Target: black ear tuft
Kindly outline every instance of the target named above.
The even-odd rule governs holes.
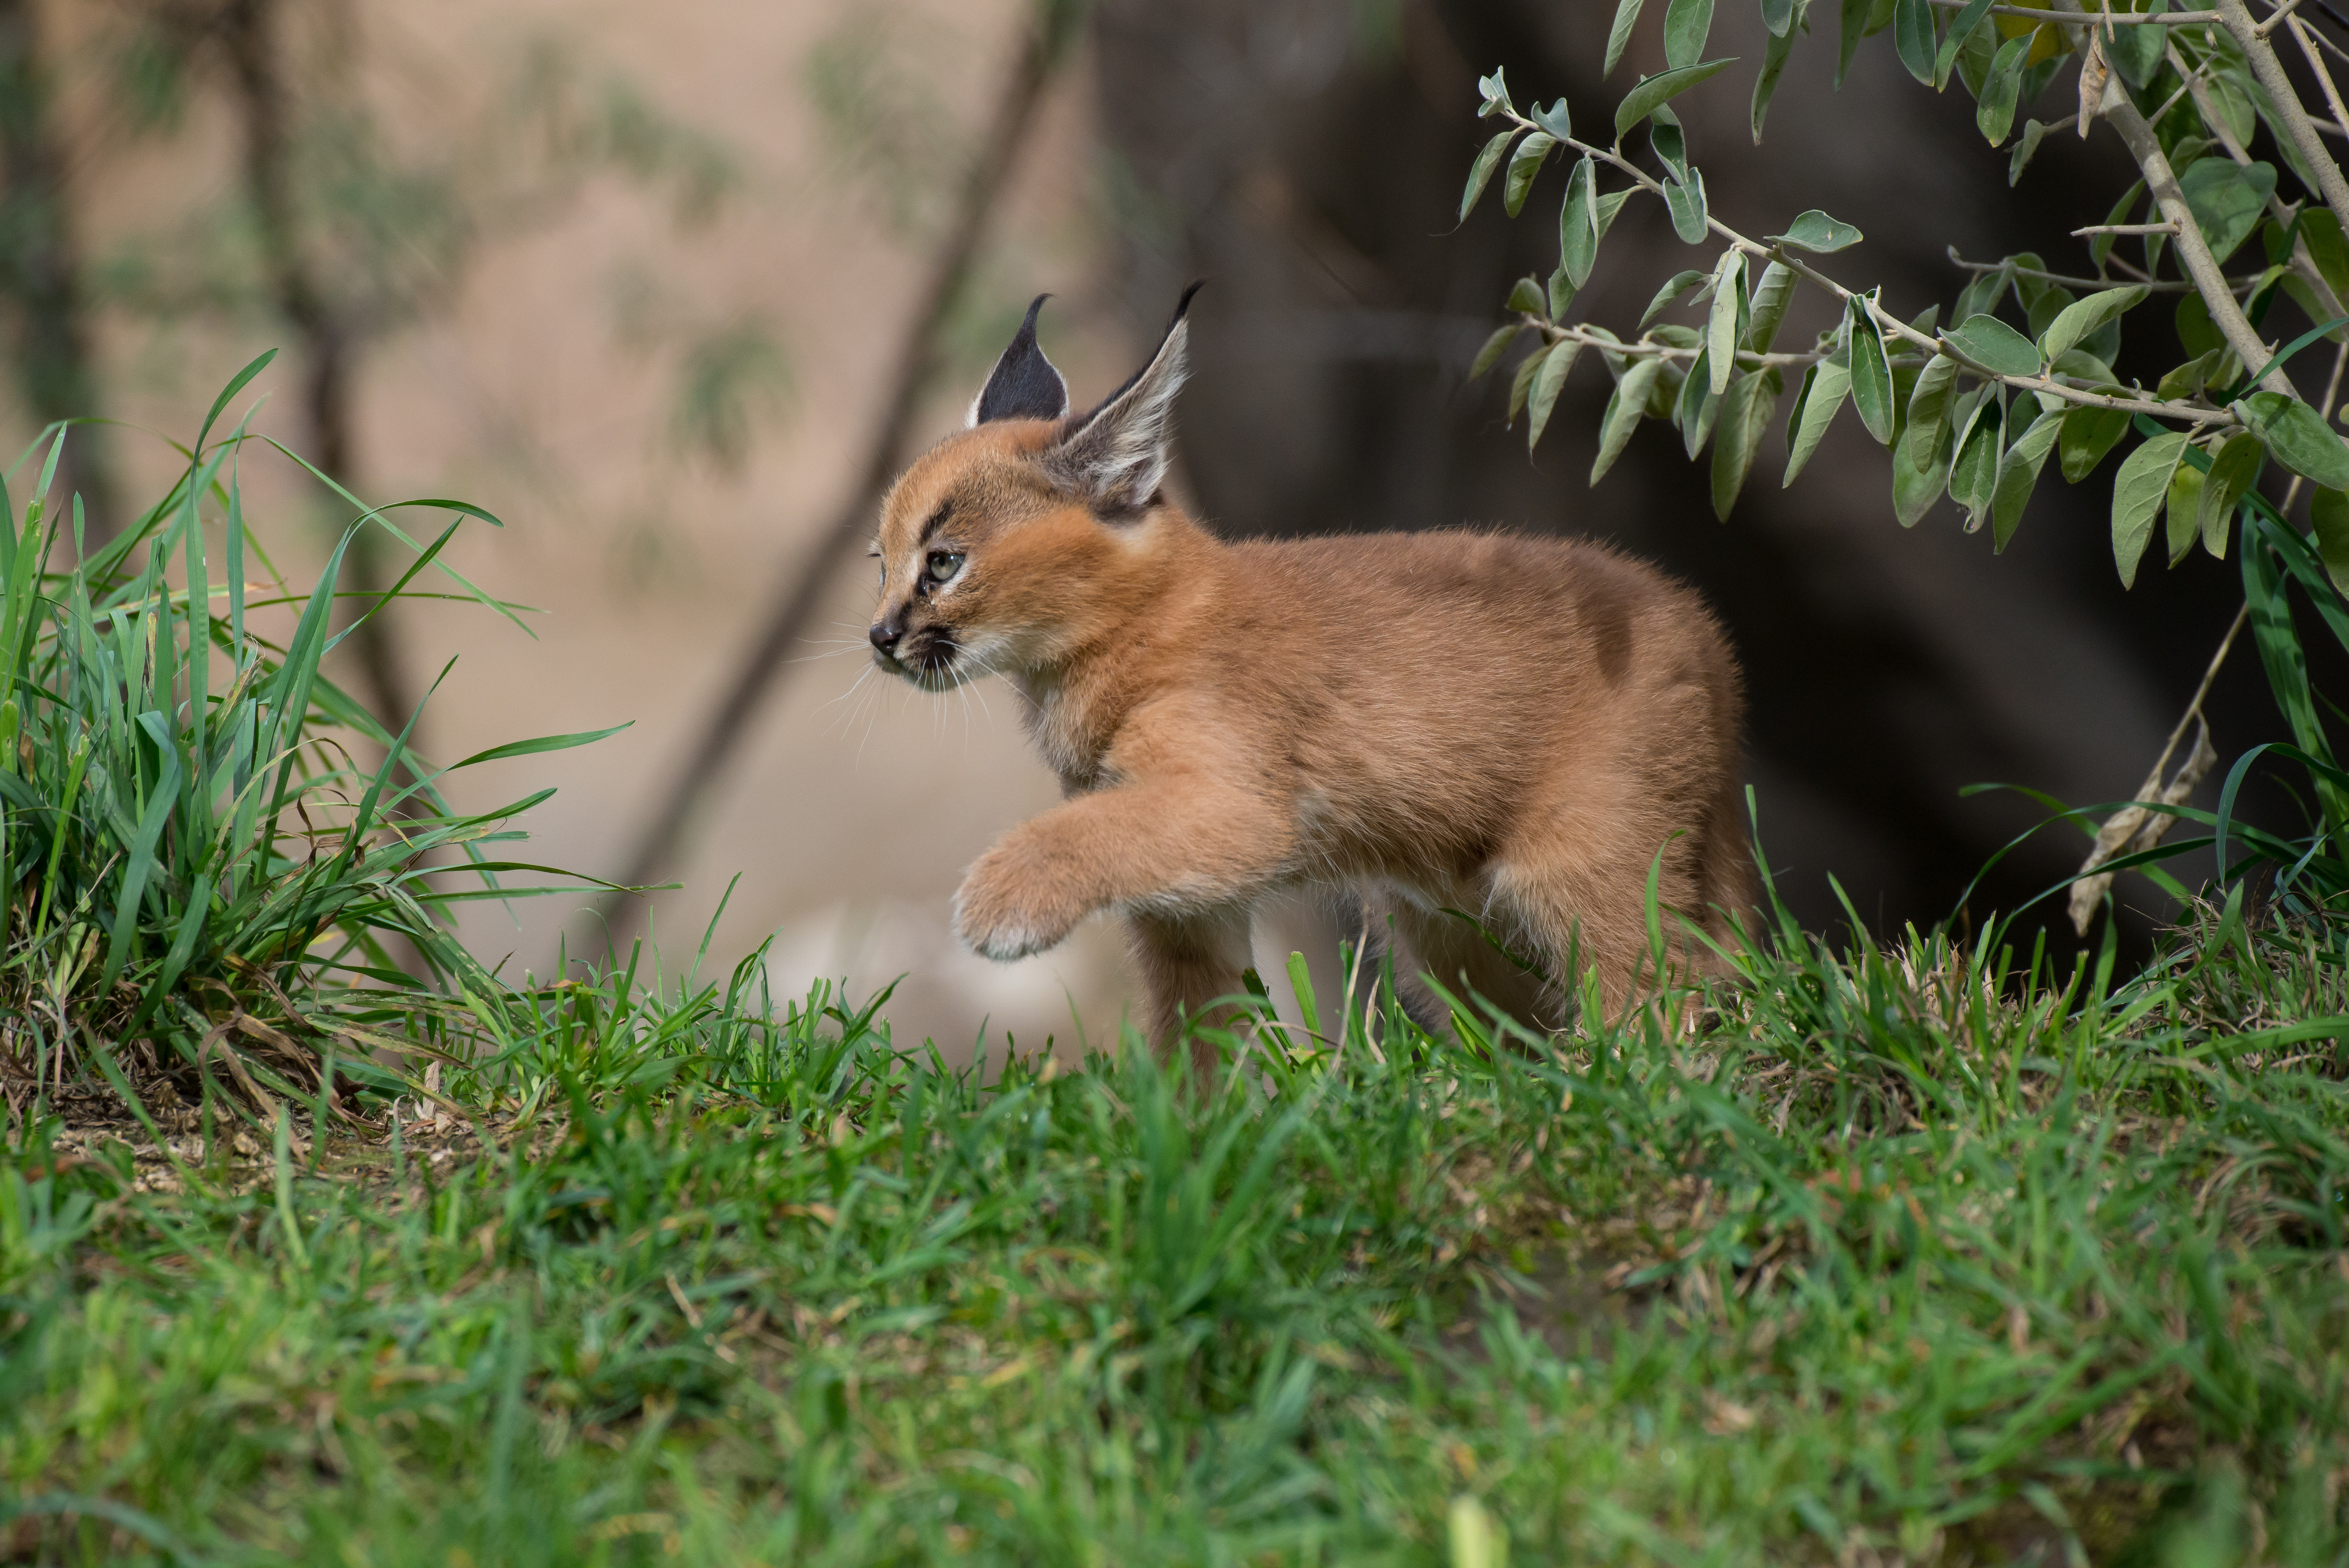
[[[1098,407],[1071,424],[1044,458],[1045,468],[1059,482],[1083,496],[1104,513],[1130,512],[1147,506],[1155,495],[1170,459],[1172,407],[1174,397],[1187,376],[1187,309],[1202,283],[1195,282],[1185,290],[1159,346],[1149,362]]]
[[[1030,306],[1021,326],[998,361],[987,383],[972,404],[968,422],[969,426],[1011,418],[1060,418],[1067,413],[1069,402],[1065,380],[1040,350],[1035,331],[1039,314],[1049,294],[1040,294]]]

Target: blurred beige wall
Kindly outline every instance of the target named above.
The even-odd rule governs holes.
[[[613,875],[769,602],[852,488],[935,231],[845,165],[809,89],[825,49],[890,75],[901,128],[950,165],[983,123],[1030,10],[1024,0],[802,0],[799,3],[554,4],[550,0],[371,0],[322,12],[389,145],[417,159],[498,93],[536,46],[559,41],[583,79],[624,81],[658,110],[731,150],[740,182],[707,223],[680,223],[666,200],[610,175],[476,251],[442,309],[369,346],[359,378],[357,490],[371,498],[444,494],[479,501],[508,526],[464,530],[447,559],[491,593],[537,608],[532,636],[471,605],[402,606],[406,673],[419,689],[460,655],[421,727],[428,755],[453,758],[512,738],[634,723],[594,748],[487,765],[451,780],[459,803],[483,810],[551,783],[561,792],[529,814],[517,856]],[[723,967],[775,934],[771,975],[779,994],[827,975],[859,994],[906,973],[890,1012],[901,1041],[966,1049],[979,1031],[1070,1044],[1072,1009],[1096,1038],[1116,1026],[1128,990],[1116,933],[1096,922],[1051,955],[996,966],[964,954],[948,934],[949,899],[962,870],[999,832],[1057,798],[1019,733],[1016,697],[996,683],[944,699],[858,677],[869,593],[861,558],[833,595],[824,628],[761,711],[683,871],[684,890],[654,899],[651,918],[670,970],[690,958],[733,876],[740,879],[713,927],[709,963]],[[1121,379],[1134,351],[1102,294],[1100,173],[1081,58],[1055,84],[991,227],[970,313],[1013,318],[1033,292],[1054,291],[1044,337],[1081,398]],[[214,77],[197,76],[178,132],[138,140],[119,132],[103,6],[52,12],[66,67],[80,236],[94,263],[168,249],[234,201],[237,140]],[[263,315],[193,312],[170,323],[114,305],[101,318],[112,413],[185,440],[216,387],[253,354],[287,336]],[[758,414],[736,470],[679,452],[672,412],[684,337],[738,319],[762,322],[789,356],[792,387],[774,412]],[[471,908],[466,931],[483,957],[548,975],[566,924],[577,952],[584,897]],[[264,533],[296,582],[321,559],[315,519],[285,465],[254,458],[246,471]],[[296,356],[289,350],[254,387],[271,397],[255,427],[301,447]],[[922,418],[932,436],[954,428],[988,354],[972,338]],[[130,495],[160,495],[172,463],[160,441],[126,436],[114,446]]]

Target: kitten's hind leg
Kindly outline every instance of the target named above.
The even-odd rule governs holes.
[[[1244,990],[1243,973],[1251,961],[1249,909],[1246,904],[1229,904],[1178,915],[1136,912],[1128,917],[1133,955],[1143,988],[1148,1037],[1163,1061],[1169,1059],[1185,1020],[1199,1020],[1210,1027],[1230,1027],[1237,1009],[1215,1005]],[[1216,1047],[1195,1035],[1190,1047],[1194,1080],[1203,1088],[1214,1084],[1220,1057]]]
[[[1450,1005],[1429,985],[1430,980],[1473,1010],[1485,1001],[1528,1026],[1541,1029],[1555,1026],[1544,1000],[1548,988],[1537,953],[1527,952],[1522,934],[1489,919],[1474,922],[1443,909],[1427,910],[1399,902],[1391,909],[1397,985],[1408,1015],[1432,1033],[1452,1033]]]

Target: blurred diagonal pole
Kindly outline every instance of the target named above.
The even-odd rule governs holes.
[[[935,369],[940,329],[973,267],[988,218],[1011,170],[1046,87],[1073,39],[1082,6],[1072,0],[1040,0],[938,246],[900,351],[885,409],[873,435],[854,491],[804,559],[789,568],[771,598],[771,611],[649,817],[619,882],[625,887],[646,886],[675,865],[695,824],[745,738],[749,722],[779,677],[791,648],[806,635],[843,562],[871,527],[874,510],[891,480],[908,459],[915,417]],[[615,944],[632,934],[644,915],[643,899],[615,891],[599,901],[599,911]]]
[[[299,227],[295,185],[296,104],[285,57],[282,0],[223,0],[212,22],[231,75],[242,136],[243,175],[270,294],[279,313],[299,336],[305,359],[304,405],[310,423],[311,457],[320,469],[353,489],[358,483],[353,394],[357,341],[351,324],[331,298]],[[394,623],[386,605],[359,624],[352,637],[376,715],[395,732],[416,706]],[[377,530],[366,527],[354,537],[345,560],[353,588],[363,596],[383,593],[387,571]]]
[[[40,423],[99,414],[89,303],[68,209],[67,161],[56,122],[50,70],[42,51],[41,15],[35,0],[0,0],[0,291],[14,299],[17,314],[11,356],[22,393]],[[117,523],[112,477],[101,456],[97,431],[85,426],[68,438],[59,468],[59,495],[82,498],[88,527],[86,544],[92,552],[108,542]]]

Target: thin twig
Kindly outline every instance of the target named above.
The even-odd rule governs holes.
[[[2157,14],[2120,12],[2089,14],[2098,26],[2145,25],[2174,26],[2206,25],[2221,21],[2216,10]],[[1988,15],[2023,17],[2044,25],[2078,26],[2079,22],[2044,9],[2000,5],[1988,6]],[[1952,11],[1964,9],[1970,0],[1928,0],[1935,7]]]
[[[2333,117],[2333,121],[2323,129],[2332,129],[2336,134],[2349,136],[2349,113],[2333,77],[2311,39],[2313,29],[2299,18],[2293,16],[2290,21],[2290,29],[2313,71]]]
[[[2014,275],[2029,277],[2060,286],[2076,289],[2103,290],[2113,286],[2111,278],[2076,276],[2058,273],[2043,269],[2024,267],[2005,263],[1982,263],[1966,261],[1953,245],[1948,248],[1947,258],[1954,265],[1976,274],[2011,270]],[[2151,293],[2178,293],[2191,291],[2195,286],[2191,283],[2179,280],[2157,280],[2147,285]],[[2259,280],[2255,275],[2229,280],[2237,290],[2246,290],[2255,285]]]

